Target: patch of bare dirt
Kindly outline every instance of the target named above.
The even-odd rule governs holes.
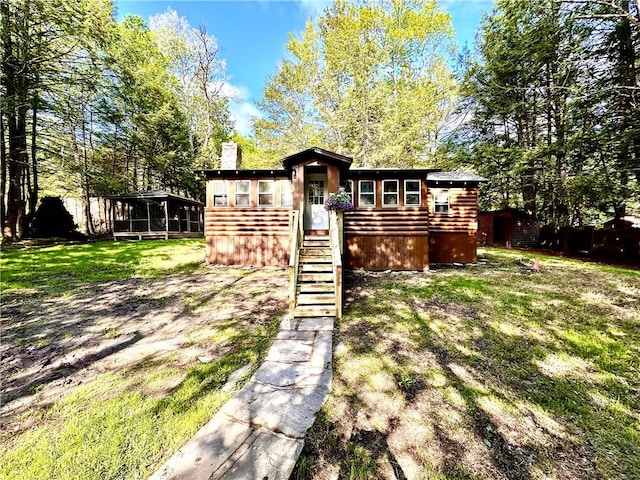
[[[197,361],[208,362],[222,357],[232,347],[227,343],[206,340],[222,325],[237,329],[250,329],[257,325],[262,325],[286,308],[288,279],[283,270],[212,267],[205,272],[170,276],[158,281],[130,280],[79,288],[63,297],[44,297],[24,295],[3,295],[3,318],[0,351],[1,404],[0,408],[2,436],[19,432],[30,426],[30,421],[22,418],[24,413],[35,408],[45,409],[76,386],[90,382],[102,373],[123,371],[142,360],[157,361],[171,354],[178,364],[187,365]]]

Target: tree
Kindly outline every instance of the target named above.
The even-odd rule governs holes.
[[[282,62],[276,74],[269,80],[260,106],[266,113],[265,118],[257,120],[254,127],[257,136],[264,149],[280,156],[317,144],[353,156],[355,164],[365,166],[414,166],[419,158],[433,154],[439,138],[439,131],[448,116],[456,94],[454,78],[448,66],[452,32],[449,15],[438,9],[435,2],[426,0],[397,0],[390,2],[365,1],[354,3],[339,0],[318,19],[318,25],[308,24],[301,39],[291,37],[287,47],[291,56]]]
[[[83,200],[88,233],[92,233],[90,199],[97,195],[109,195],[137,189],[164,188],[177,193],[200,194],[200,188],[192,176],[195,154],[189,143],[191,130],[176,91],[177,82],[167,58],[158,47],[145,22],[139,17],[126,17],[119,26],[115,21],[111,0],[20,0],[14,1],[0,0],[2,19],[2,49],[0,53],[2,62],[0,117],[0,153],[2,157],[2,214],[6,237],[13,238],[27,234],[41,191],[50,195],[69,195]],[[206,64],[207,52],[195,52],[202,57],[202,81],[211,74],[212,64]],[[219,115],[211,109],[209,119]],[[209,132],[218,128],[211,122]]]
[[[93,59],[93,47],[104,32],[103,27],[113,15],[113,8],[110,0],[50,0],[16,1],[1,0],[2,28],[0,35],[2,42],[2,74],[0,78],[3,119],[0,126],[10,148],[3,148],[2,165],[3,177],[8,180],[6,212],[2,211],[4,235],[14,238],[27,230],[36,207],[39,194],[39,134],[42,109],[46,107],[49,93],[55,90],[63,91],[71,84],[87,81],[87,77],[78,74],[82,66]],[[4,195],[5,185],[3,181],[2,190]]]
[[[637,69],[638,39],[626,27],[623,42],[611,22],[628,27],[630,23],[626,17],[597,16],[605,2],[593,2],[588,5],[578,2],[499,0],[494,11],[483,21],[478,49],[480,60],[469,66],[464,84],[462,108],[468,110],[470,119],[453,138],[455,163],[471,166],[489,178],[488,197],[494,200],[486,207],[519,206],[538,216],[542,221],[558,225],[581,224],[585,221],[593,221],[601,214],[620,210],[615,205],[628,201],[634,194],[626,186],[631,165],[639,157],[633,150],[637,144],[637,79],[631,73]],[[617,46],[610,49],[612,38]]]
[[[228,99],[223,94],[223,87],[226,81],[224,60],[220,58],[218,45],[215,37],[209,35],[203,25],[197,28],[191,27],[184,17],[179,17],[176,11],[169,8],[166,13],[150,17],[150,28],[153,34],[154,41],[167,60],[171,71],[175,77],[174,91],[189,122],[190,145],[197,164],[202,167],[213,167],[220,151],[222,142],[228,139],[232,129],[228,107]]]

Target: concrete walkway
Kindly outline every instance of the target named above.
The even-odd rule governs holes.
[[[265,361],[241,390],[236,393],[196,435],[179,449],[149,480],[191,480],[224,479],[263,480],[288,479],[302,450],[305,434],[331,391],[332,372],[331,368],[333,317],[296,319],[295,328],[290,330],[288,318],[283,320],[276,339]]]

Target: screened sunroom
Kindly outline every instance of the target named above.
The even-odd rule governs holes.
[[[110,197],[114,240],[118,239],[177,238],[197,237],[203,235],[203,203],[189,198],[159,190],[150,190],[142,192],[119,195]]]

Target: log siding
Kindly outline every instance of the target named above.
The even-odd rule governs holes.
[[[429,227],[430,236],[429,241],[429,253],[430,263],[450,263],[455,262],[468,263],[477,261],[476,247],[477,241],[477,188],[461,188],[442,186],[435,186],[428,189],[427,201],[431,212]],[[449,211],[445,213],[434,213],[434,190],[438,188],[449,188]]]
[[[378,270],[422,270],[428,268],[428,250],[429,224],[428,209],[420,207],[398,207],[394,208],[357,210],[345,213],[344,217],[345,253],[345,265],[351,269]]]
[[[329,194],[349,183],[355,211],[344,214],[344,264],[346,268],[374,270],[426,270],[430,263],[475,262],[476,258],[478,184],[486,179],[469,174],[456,172],[442,172],[432,169],[350,169],[351,159],[322,149],[312,148],[283,159],[281,170],[204,170],[199,172],[207,176],[207,196],[205,214],[205,233],[207,240],[207,259],[208,263],[287,266],[289,258],[289,211],[299,209],[304,203],[306,186],[311,175],[324,175]],[[236,205],[236,181],[250,181],[250,206]],[[228,204],[214,207],[213,184],[214,180],[225,180]],[[447,211],[435,212],[434,189],[448,189],[449,203]],[[260,205],[259,181],[275,181],[274,188],[265,195],[268,205]],[[373,186],[362,197],[374,201],[373,205],[360,205],[361,188],[364,184]],[[283,195],[282,181],[289,182],[291,193]],[[407,205],[408,195],[415,204]],[[282,197],[292,199],[283,204]],[[407,193],[407,181],[412,186]]]
[[[288,262],[289,234],[289,208],[282,208],[266,207],[262,209],[223,207],[207,207],[205,211],[205,235],[207,239],[207,246],[206,259],[209,264],[269,266],[286,266]]]

